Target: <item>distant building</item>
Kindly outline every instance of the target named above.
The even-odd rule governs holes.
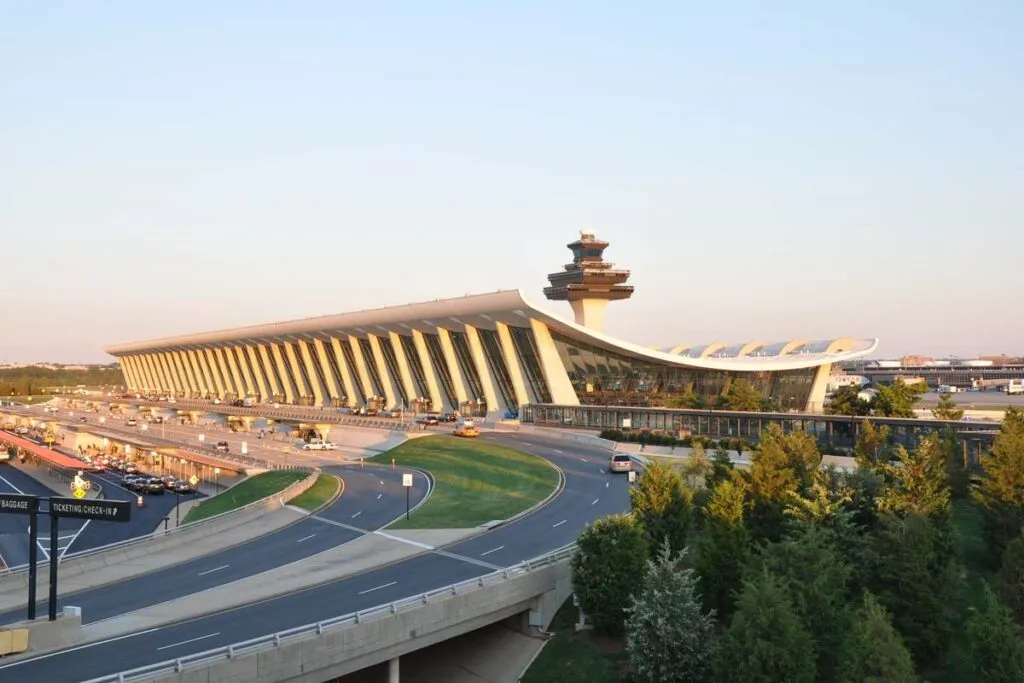
[[[921,355],[909,355],[903,357],[900,362],[903,367],[910,367],[927,365],[933,363],[934,359],[930,357]]]

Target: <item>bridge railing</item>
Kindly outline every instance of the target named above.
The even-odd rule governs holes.
[[[389,603],[224,646],[89,680],[82,683],[139,683],[157,678],[207,666],[222,661],[277,647],[298,640],[319,636],[332,631],[369,620],[396,614],[445,598],[504,581],[545,566],[568,560],[574,551],[576,544],[570,544],[540,556],[498,571]]]

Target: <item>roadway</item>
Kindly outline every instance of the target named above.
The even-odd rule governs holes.
[[[15,567],[28,564],[29,556],[28,515],[0,515],[0,562],[6,567]],[[68,495],[68,492],[59,492],[44,485],[10,464],[1,464],[0,469],[0,493],[33,495],[45,498],[56,495]],[[62,554],[66,552],[84,525],[81,520],[63,520],[58,537],[58,549]],[[41,562],[49,559],[49,544],[50,530],[48,517],[44,515],[39,518],[38,558]]]
[[[384,468],[349,469],[327,468],[331,472],[343,476],[346,488],[342,496],[314,517],[296,517],[296,523],[229,549],[181,563],[165,569],[90,590],[60,595],[58,608],[71,604],[83,608],[83,623],[91,623],[190,595],[196,592],[241,579],[298,561],[358,538],[361,533],[329,522],[351,523],[354,517],[366,528],[374,530],[389,523],[404,514],[406,501],[400,472]],[[416,474],[412,493],[413,504],[418,503],[426,493],[426,478]],[[0,613],[0,624],[16,622],[23,618],[24,609]],[[114,523],[94,526],[119,526]]]
[[[585,526],[600,516],[628,510],[628,478],[606,472],[607,451],[535,435],[522,437],[496,434],[483,437],[548,458],[565,472],[566,488],[543,509],[476,537],[447,547],[442,552],[430,551],[393,564],[275,598],[112,639],[84,645],[0,667],[0,678],[10,669],[24,680],[45,680],[51,683],[80,681],[194,653],[394,601],[487,573],[481,561],[501,566],[534,556],[574,541]],[[122,584],[108,599],[125,600]],[[141,590],[158,591],[155,581],[144,581]]]

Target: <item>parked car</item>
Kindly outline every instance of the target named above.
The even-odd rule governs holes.
[[[633,468],[633,462],[630,456],[626,454],[615,453],[611,455],[609,462],[609,470],[612,472],[630,472]]]
[[[337,450],[337,446],[333,442],[325,441],[311,441],[303,445],[303,450]]]
[[[163,480],[157,477],[150,477],[145,479],[145,489],[147,493],[161,495],[164,493],[165,489]]]
[[[229,445],[227,441],[218,441],[214,447],[216,450],[224,452],[229,452]]]

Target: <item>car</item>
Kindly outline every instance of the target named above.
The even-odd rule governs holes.
[[[419,423],[424,424],[430,426],[438,425],[441,421],[437,415],[426,415],[418,420]]]
[[[134,489],[135,482],[141,477],[134,475],[126,475],[122,477],[120,484],[123,487],[129,489]]]
[[[225,452],[229,452],[229,445],[227,441],[219,441],[215,444],[214,448],[219,451]]]
[[[182,480],[177,480],[173,488],[174,491],[179,494],[186,494],[193,493],[194,489],[188,481]]]
[[[303,450],[337,450],[337,446],[333,442],[325,441],[311,441],[303,445]]]
[[[123,471],[127,474],[139,474],[139,469],[137,465],[130,462],[128,462],[123,465]]]
[[[614,453],[610,456],[609,463],[609,470],[614,473],[617,472],[628,472],[633,470],[633,461],[629,455],[620,453]]]
[[[179,479],[172,475],[165,475],[160,478],[166,490],[172,490]]]
[[[82,416],[78,418],[79,420],[79,422],[84,423],[88,422],[88,418],[84,416]]]
[[[149,477],[144,480],[145,484],[145,489],[147,493],[161,495],[165,492],[164,482],[160,478],[154,477]]]
[[[137,422],[136,418],[128,418],[126,422],[126,426],[133,427],[137,425]]]

